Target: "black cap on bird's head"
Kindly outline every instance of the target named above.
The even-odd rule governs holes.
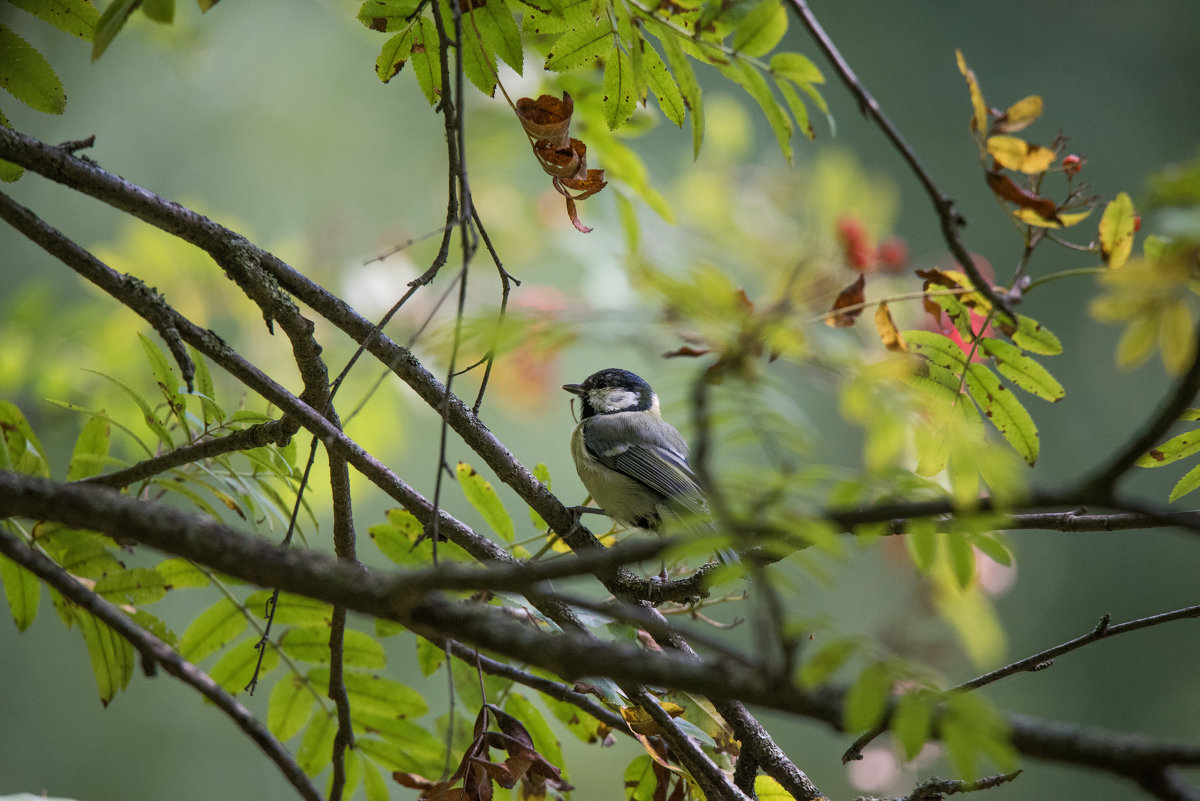
[[[587,418],[597,414],[637,411],[658,412],[658,398],[648,383],[634,373],[618,368],[608,368],[592,374],[579,384],[565,384],[561,388],[581,398],[581,418]]]

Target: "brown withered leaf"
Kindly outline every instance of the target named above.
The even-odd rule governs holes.
[[[1031,209],[1044,218],[1061,224],[1056,204],[1048,198],[1043,197],[1020,187],[1007,176],[996,172],[987,172],[986,179],[989,187],[999,198],[1013,203],[1022,208]]]
[[[531,98],[519,98],[516,103],[517,113],[527,134],[534,140],[545,140],[555,147],[567,147],[570,140],[569,131],[574,109],[573,100],[568,92],[564,92],[561,100],[550,95],[540,95],[536,100]]]
[[[544,172],[556,178],[574,179],[582,173],[586,176],[586,145],[579,140],[571,138],[567,147],[553,145],[550,140],[542,139],[533,143],[533,150]]]
[[[582,200],[592,196],[604,188],[607,184],[605,177],[605,171],[601,169],[587,169],[586,174],[582,174],[569,178],[555,178],[553,182],[557,190],[566,197],[576,200]]]
[[[908,352],[908,347],[893,320],[886,302],[881,300],[877,308],[874,319],[881,341],[888,350],[898,352]]]
[[[662,354],[663,358],[688,357],[700,357],[712,352],[710,348],[698,348],[690,346],[681,346],[675,350],[666,352]]]
[[[831,310],[833,315],[825,318],[826,325],[833,327],[848,327],[854,325],[857,318],[862,312],[865,299],[865,274],[860,274],[856,281],[841,291],[835,300]]]

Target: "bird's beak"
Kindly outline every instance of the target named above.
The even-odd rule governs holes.
[[[574,395],[582,397],[585,392],[580,384],[565,384],[560,388]]]

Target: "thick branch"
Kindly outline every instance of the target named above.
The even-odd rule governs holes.
[[[364,571],[315,553],[279,548],[254,538],[237,535],[212,520],[162,506],[137,501],[104,488],[80,485],[60,485],[42,479],[0,471],[0,515],[18,515],[66,523],[136,540],[262,586],[274,586],[371,615],[396,620],[431,639],[445,636],[545,668],[567,679],[594,675],[699,693],[720,702],[736,700],[820,720],[840,730],[844,691],[834,688],[807,691],[762,671],[740,665],[644,651],[626,644],[601,641],[569,631],[547,633],[519,623],[488,607],[412,597],[404,574]],[[1007,718],[1016,748],[1030,756],[1111,771],[1132,779],[1165,766],[1200,766],[1200,745],[1171,743],[1134,735],[1054,723],[1021,716]]]

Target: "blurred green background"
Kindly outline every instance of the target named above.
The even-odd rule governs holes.
[[[382,262],[366,262],[393,245],[439,228],[445,211],[442,127],[407,74],[384,86],[372,72],[381,39],[354,20],[358,2],[225,1],[204,17],[185,2],[170,29],[136,19],[97,64],[89,62],[87,47],[3,3],[0,16],[48,57],[68,89],[68,110],[62,117],[42,116],[0,96],[14,128],[49,142],[98,137],[88,155],[110,171],[226,222],[344,297],[369,318],[380,314],[429,260],[429,241]],[[1019,257],[1019,243],[983,184],[966,122],[970,107],[953,52],[963,50],[992,106],[1040,93],[1047,109],[1029,138],[1047,142],[1061,128],[1088,160],[1085,176],[1105,199],[1125,189],[1137,199],[1150,172],[1197,155],[1200,6],[1193,2],[813,2],[813,9],[858,74],[970,221],[964,240],[1005,278]],[[683,393],[696,365],[657,358],[680,342],[652,318],[621,270],[625,249],[611,190],[581,204],[587,237],[572,230],[506,106],[469,92],[467,160],[477,205],[508,270],[524,282],[513,301],[571,323],[579,338],[543,361],[517,362],[496,381],[483,418],[526,464],[546,462],[564,499],[582,499],[565,447],[572,420],[558,384],[619,363],[652,379],[672,420],[687,419]],[[79,637],[64,630],[45,601],[37,623],[23,635],[0,622],[0,793],[23,791],[85,799],[291,798],[278,774],[223,717],[170,679],[135,676],[128,691],[102,710]],[[900,198],[891,230],[907,239],[914,267],[948,265],[931,205],[894,151],[837,83],[805,33],[794,24],[783,46],[808,54],[824,69],[837,136],[818,118],[816,143],[796,142],[797,166],[788,169],[758,112],[713,72],[703,73],[709,118],[707,149],[693,164],[690,134],[663,123],[632,141],[684,227],[706,221],[705,192],[717,175],[742,207],[728,225],[749,225],[761,248],[805,236],[832,241],[816,188],[821,168],[852,155],[880,197]],[[21,405],[62,471],[82,419],[43,402],[45,396],[129,415],[120,396],[86,368],[150,382],[139,355],[115,359],[145,325],[96,295],[68,270],[7,229],[1,229],[0,251],[0,395]],[[1176,531],[1100,534],[1020,533],[1012,538],[1019,560],[1015,586],[996,601],[1009,632],[1008,656],[1015,659],[1085,633],[1106,612],[1118,621],[1196,603],[1197,545]],[[1013,711],[1164,736],[1200,739],[1200,641],[1185,623],[1119,638],[1065,658],[1053,670],[1008,679],[988,696]],[[1066,352],[1052,367],[1068,390],[1062,404],[1031,406],[1042,433],[1042,455],[1032,480],[1054,483],[1099,461],[1162,397],[1170,383],[1156,361],[1129,374],[1112,367],[1117,330],[1094,323],[1085,313],[1096,284],[1084,279],[1049,284],[1022,308],[1061,336]],[[199,253],[166,242],[99,203],[32,176],[3,189],[118,268],[137,273],[195,319],[225,335],[261,333],[259,316]],[[917,613],[925,599],[911,575],[879,549],[850,558],[830,585],[799,590],[808,614],[834,616],[842,627],[919,649],[946,643]],[[435,434],[404,389],[387,382],[349,433],[370,438],[387,462],[425,491],[432,490]],[[829,797],[902,792],[933,770],[924,762],[878,786],[848,775],[838,758],[849,741],[817,725],[765,715],[781,743]],[[1136,798],[1137,788],[1094,774],[1033,763],[1024,777],[988,797]],[[725,230],[700,238],[669,229],[641,206],[648,255],[657,261],[737,263],[747,252],[719,249]],[[620,797],[619,775],[633,751],[587,747],[563,738],[577,799]],[[812,460],[853,463],[857,439],[837,418],[827,386],[796,390],[811,401]],[[389,329],[400,342],[414,331],[449,278],[448,272]],[[1091,257],[1044,249],[1031,267],[1034,275],[1095,262]],[[472,274],[473,302],[488,310],[498,283],[483,260]],[[356,508],[363,531],[389,505],[361,481]],[[1179,474],[1135,476],[1135,490],[1160,500]],[[411,639],[389,640],[394,672],[411,670]],[[543,90],[531,61],[524,79],[506,78],[512,96]],[[248,355],[286,365],[283,346],[258,342]],[[334,332],[320,326],[334,365],[349,352]],[[941,660],[956,682],[974,674],[960,656]],[[349,397],[360,397],[379,373],[361,368]],[[440,347],[424,339],[417,349],[441,372]],[[888,776],[887,753],[879,753],[875,776]],[[435,708],[443,682],[428,685]],[[265,693],[246,702],[265,709]]]

